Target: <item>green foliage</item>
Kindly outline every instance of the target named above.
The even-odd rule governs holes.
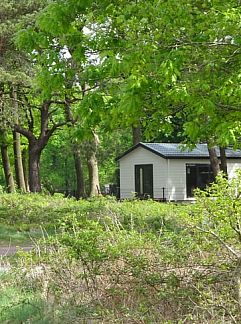
[[[38,18],[36,39],[44,33],[50,42],[46,51],[40,39],[31,49],[42,48],[45,53],[45,64],[50,61],[54,50],[55,63],[61,68],[56,72],[63,76],[63,71],[69,71],[73,66],[68,63],[71,59],[75,64],[75,72],[85,85],[98,86],[87,94],[80,109],[82,115],[86,116],[86,125],[96,126],[105,121],[111,128],[121,125],[129,126],[141,120],[149,139],[157,136],[159,132],[165,133],[176,127],[171,121],[173,116],[183,119],[184,133],[187,141],[194,143],[207,140],[211,133],[213,141],[224,146],[236,142],[240,131],[240,117],[237,109],[240,101],[240,89],[234,85],[239,83],[240,77],[239,73],[240,61],[238,57],[240,42],[240,7],[236,5],[236,0],[227,2],[215,1],[206,1],[202,3],[182,0],[177,3],[173,0],[164,2],[156,1],[103,1],[79,3],[68,0],[63,7],[62,0],[51,3]],[[61,46],[67,48],[71,54],[71,58],[65,60],[59,55]],[[43,77],[42,87],[48,88],[48,82]],[[60,45],[53,47],[53,40]],[[99,59],[91,59],[91,54]],[[44,68],[38,72],[44,74]],[[37,60],[42,61],[38,54]],[[85,64],[85,69],[79,68]]]
[[[215,182],[209,187],[205,191],[197,190],[195,195],[196,199],[196,202],[191,211],[190,218],[188,218],[188,222],[201,231],[209,235],[210,240],[219,242],[222,246],[222,240],[224,245],[226,244],[234,247],[238,252],[241,239],[241,202],[240,198],[241,192],[241,174],[239,170],[232,179],[228,179],[220,173]]]
[[[2,81],[28,85],[30,79],[22,76],[36,74],[31,83],[39,91],[37,97],[28,92],[27,100],[31,106],[38,107],[42,99],[51,98],[54,92],[56,100],[69,98],[76,100],[73,113],[78,125],[68,139],[66,133],[54,139],[44,157],[44,181],[47,188],[62,186],[71,178],[72,172],[66,173],[65,157],[71,155],[71,146],[77,137],[88,139],[94,128],[100,130],[100,135],[104,140],[99,155],[103,167],[100,173],[103,181],[111,181],[115,166],[112,146],[116,144],[119,130],[141,122],[149,139],[160,133],[171,134],[177,118],[183,128],[186,142],[194,143],[207,140],[225,146],[231,143],[237,145],[240,132],[240,58],[240,8],[235,1],[195,1],[191,0],[147,1],[89,1],[57,0],[49,2],[34,23],[26,14],[44,5],[45,1],[30,1],[25,5],[4,1],[1,11],[4,18],[1,31],[3,66],[1,70]],[[47,230],[46,237],[40,242],[36,253],[19,255],[16,273],[12,274],[21,290],[16,292],[16,299],[11,303],[13,292],[2,287],[2,321],[39,321],[38,315],[48,309],[54,316],[49,319],[61,322],[82,322],[86,321],[167,323],[172,322],[240,322],[239,301],[237,294],[240,269],[240,174],[231,181],[221,177],[206,192],[198,191],[195,205],[158,204],[152,201],[130,201],[120,202],[107,198],[78,201],[57,196],[0,194],[0,219],[3,225],[2,238],[13,235],[10,225],[19,231],[35,231],[40,225]],[[64,115],[56,104],[51,106],[49,126],[64,120]],[[22,29],[17,38],[23,54],[19,60],[12,38],[17,28],[15,16]],[[39,134],[36,118],[40,117],[38,111],[33,114],[35,122],[34,131]],[[51,165],[59,165],[60,173],[51,172]],[[119,149],[125,146],[124,141],[118,140]],[[54,159],[54,152],[64,150]],[[234,279],[237,283],[234,290]]]
[[[26,226],[23,224],[18,226],[8,225],[1,223],[0,226],[0,244],[4,246],[6,245],[10,245],[14,244],[20,245],[29,244],[30,238],[30,234],[28,226],[26,231]],[[35,238],[34,232],[31,232],[31,236]],[[40,238],[40,235],[36,236]]]
[[[16,1],[9,1],[3,0],[1,4],[0,14],[2,18],[0,25],[1,47],[1,82],[9,82],[14,84],[18,84],[29,85],[29,79],[27,75],[30,69],[29,62],[27,62],[27,53],[17,50],[14,42],[15,36],[19,28],[24,28],[28,25],[32,24],[36,16],[36,12],[42,8],[46,4],[46,0]]]
[[[2,223],[10,225],[24,225],[31,227],[39,225],[46,227],[57,227],[64,218],[75,216],[80,221],[87,217],[94,220],[98,219],[101,214],[100,222],[106,222],[110,224],[115,224],[116,217],[121,226],[130,229],[134,226],[137,231],[150,231],[158,232],[162,228],[164,220],[169,225],[169,220],[176,213],[176,209],[182,209],[186,206],[178,206],[161,204],[150,201],[142,202],[138,201],[127,201],[120,203],[111,197],[76,201],[75,199],[64,198],[60,193],[53,196],[30,194],[23,195],[19,194],[12,194],[10,195],[1,193],[0,198],[0,218]],[[170,228],[175,227],[170,220]]]
[[[57,191],[62,193],[70,191],[74,191],[76,179],[75,178],[74,160],[73,155],[73,143],[74,139],[73,130],[68,127],[64,129],[51,139],[48,145],[44,151],[42,155],[41,162],[41,177],[43,185],[45,190],[51,194]]]
[[[9,303],[3,315],[13,321],[21,315],[26,319],[37,318],[39,311],[43,313],[47,321],[78,322],[89,320],[110,322],[137,321],[158,323],[191,321],[196,322],[228,322],[232,319],[239,322],[239,315],[233,280],[237,267],[225,245],[238,247],[235,231],[231,235],[233,223],[229,223],[230,217],[236,220],[239,215],[239,201],[236,195],[241,182],[239,176],[229,184],[225,178],[219,177],[216,183],[206,192],[197,192],[197,204],[168,204],[158,203],[150,200],[142,201],[137,200],[118,202],[110,198],[105,198],[75,201],[58,196],[24,195],[0,195],[3,208],[1,214],[2,220],[16,223],[20,220],[30,225],[34,225],[37,217],[41,218],[42,226],[54,224],[55,232],[50,236],[46,236],[37,243],[36,250],[30,253],[20,253],[12,265],[13,272],[9,274],[21,291],[16,291],[16,297],[22,307],[22,314],[12,315],[15,305]],[[2,298],[8,301],[7,283],[16,290],[9,277],[2,286]],[[26,309],[23,305],[26,298],[32,306]],[[233,205],[232,213],[227,215],[229,211],[228,206]],[[220,238],[213,236],[212,231]],[[225,205],[225,199],[230,202]]]
[[[44,304],[39,295],[38,299],[35,294],[22,291],[16,287],[0,287],[1,294],[0,301],[0,321],[3,323],[19,323],[29,321],[40,324],[49,323],[49,320],[43,316],[44,308]]]

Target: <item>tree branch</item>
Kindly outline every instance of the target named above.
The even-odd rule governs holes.
[[[197,226],[193,227],[200,231],[204,233],[210,234],[211,235],[219,241],[229,252],[237,258],[240,258],[240,254],[236,251],[224,241],[214,232],[209,230],[206,230]]]
[[[36,138],[32,132],[31,131],[24,128],[19,125],[15,124],[17,125],[14,125],[14,130],[19,133],[26,137],[29,140],[36,140]]]
[[[48,140],[54,132],[59,128],[62,126],[66,125],[67,123],[67,121],[63,121],[65,122],[60,122],[56,124],[55,123],[51,129],[48,129],[46,136]]]

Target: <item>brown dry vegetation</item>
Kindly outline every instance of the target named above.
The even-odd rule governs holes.
[[[18,203],[18,196],[14,194],[14,202],[8,197],[2,197],[2,217],[7,205],[9,217],[1,220],[10,225],[13,219],[25,220],[26,227],[31,233],[31,225],[35,228],[38,216],[42,221],[42,228],[46,224],[52,235],[44,231],[45,235],[40,241],[35,241],[35,249],[30,253],[21,252],[11,262],[11,272],[1,277],[0,320],[12,323],[19,321],[31,323],[234,323],[240,323],[240,305],[238,285],[239,277],[239,242],[232,226],[240,217],[239,199],[223,191],[218,195],[220,188],[229,188],[220,182],[214,189],[215,199],[210,199],[212,192],[207,194],[200,193],[195,205],[162,204],[151,201],[117,202],[112,199],[103,198],[86,201],[63,200],[59,197],[34,196],[33,208],[34,212],[28,211],[25,207],[31,203],[31,195],[26,197],[26,202]]]

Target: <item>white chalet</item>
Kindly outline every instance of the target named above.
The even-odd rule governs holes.
[[[120,172],[120,199],[131,198],[135,196],[142,197],[151,197],[155,199],[161,199],[171,201],[182,201],[192,199],[193,195],[193,190],[198,187],[205,188],[207,184],[213,181],[213,174],[211,169],[207,144],[199,144],[192,150],[185,149],[177,143],[139,143],[117,158],[119,162]],[[226,149],[228,173],[229,178],[233,177],[236,169],[241,168],[241,150]],[[218,147],[216,150],[218,157],[220,154]]]

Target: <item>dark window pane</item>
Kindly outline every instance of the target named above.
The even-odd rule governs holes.
[[[193,197],[193,191],[197,186],[197,178],[196,173],[197,175],[197,170],[196,165],[187,165],[186,168],[186,174],[187,192],[187,197]]]
[[[195,188],[205,189],[210,183],[214,181],[214,178],[212,170],[210,165],[208,164],[187,164],[186,167],[186,175],[187,193],[187,197],[193,197]]]

